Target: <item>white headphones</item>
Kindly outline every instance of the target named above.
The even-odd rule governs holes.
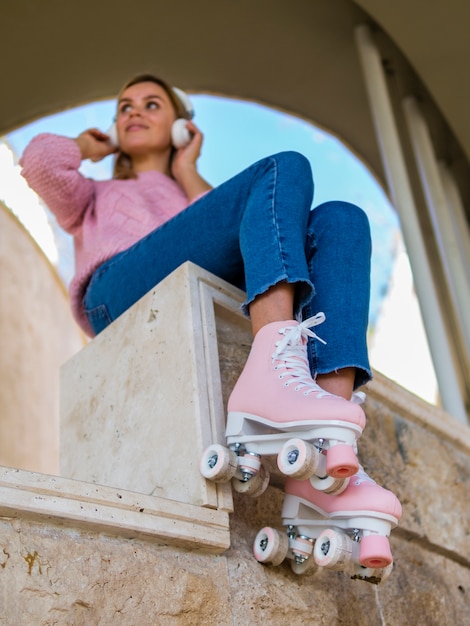
[[[182,148],[190,143],[192,136],[186,126],[187,121],[192,119],[195,113],[194,108],[187,94],[182,90],[176,87],[171,87],[174,94],[181,103],[185,111],[186,117],[182,118],[179,118],[173,123],[171,131],[172,143],[175,148]],[[119,146],[116,123],[113,123],[106,132],[110,138],[110,143],[114,146]]]

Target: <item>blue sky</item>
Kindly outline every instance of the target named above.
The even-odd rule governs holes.
[[[254,103],[204,95],[192,95],[192,100],[196,111],[195,122],[203,131],[205,138],[199,168],[202,175],[213,185],[219,184],[260,158],[282,150],[297,150],[308,158],[312,167],[315,183],[314,206],[328,200],[345,200],[360,205],[368,214],[371,225],[373,244],[372,292],[371,296],[371,323],[375,321],[382,297],[386,289],[392,262],[396,235],[399,227],[397,217],[384,192],[366,168],[338,139],[302,120]],[[73,137],[86,128],[97,127],[106,130],[112,122],[115,104],[112,100],[87,105],[44,118],[9,134],[7,140],[17,155],[21,154],[32,137],[41,132],[51,132]],[[81,169],[84,174],[97,179],[110,177],[111,157],[98,164],[84,162]],[[63,238],[59,243],[64,267],[71,264],[71,242],[63,235],[57,235]],[[61,273],[67,281],[69,272],[65,271]]]

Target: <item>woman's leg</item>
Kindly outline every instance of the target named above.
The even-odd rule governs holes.
[[[268,323],[292,319],[294,316],[294,307],[295,285],[290,283],[282,282],[271,287],[264,293],[256,297],[249,306],[249,310],[251,321],[253,337],[260,329]]]
[[[279,453],[278,462],[282,472],[299,471],[302,478],[306,470],[303,464],[298,468],[296,458],[304,458],[296,438],[305,439],[326,453],[325,467],[318,470],[323,478],[327,474],[335,479],[353,476],[360,467],[355,452],[356,441],[365,426],[365,416],[360,406],[350,402],[355,380],[364,381],[369,374],[365,336],[368,314],[369,289],[370,237],[367,217],[355,206],[339,202],[326,204],[309,213],[307,232],[304,241],[304,252],[309,271],[309,284],[315,284],[316,293],[303,308],[302,323],[287,318],[288,312],[296,309],[290,284],[282,283],[254,299],[250,306],[256,333],[248,360],[229,398],[226,434],[228,443],[244,442],[247,450],[263,454]],[[278,451],[270,437],[277,431],[285,432],[286,442],[280,434],[275,441],[280,446]],[[330,483],[320,480],[318,488],[330,488]],[[319,338],[311,328],[322,323],[318,331]]]
[[[306,250],[311,280],[315,287],[316,294],[304,309],[302,318],[307,319],[320,310],[327,315],[320,334],[325,333],[327,337],[326,345],[309,339],[309,359],[312,371],[319,385],[325,390],[350,400],[355,387],[366,383],[371,376],[367,354],[366,337],[369,308],[371,242],[368,219],[364,212],[354,205],[343,202],[327,202],[311,212],[310,216]],[[250,312],[254,334],[267,323],[290,319],[293,314],[294,286],[287,283],[281,283],[255,299],[250,306]]]
[[[315,294],[303,311],[304,317],[309,317],[317,311],[324,311],[326,318],[321,327],[321,336],[326,342],[309,341],[308,350],[310,367],[319,384],[328,391],[350,398],[353,390],[370,380],[371,375],[366,342],[369,311],[371,241],[369,223],[366,214],[357,206],[344,202],[327,202],[311,211],[307,244],[307,252],[310,275],[315,285]]]
[[[335,450],[328,453],[326,472],[341,477],[353,475],[358,466],[353,447],[366,422],[362,409],[342,398],[325,393],[311,378],[305,338],[314,334],[308,329],[319,321],[313,317],[300,324],[293,319],[311,300],[313,293],[311,249],[307,244],[312,216],[311,207],[313,184],[309,162],[298,153],[281,153],[262,160],[208,194],[130,248],[103,265],[94,275],[86,294],[85,303],[88,308],[97,303],[108,307],[111,319],[115,319],[138,299],[185,261],[190,261],[235,284],[241,284],[244,277],[247,296],[245,310],[251,310],[255,320],[254,327],[256,334],[248,361],[228,401],[227,437],[238,436],[240,429],[267,428],[268,439],[274,430],[307,433],[308,438],[330,441]],[[335,268],[327,265],[321,270],[332,284],[336,279]],[[342,367],[340,358],[331,369]]]
[[[217,188],[127,250],[102,265],[95,273],[85,296],[85,304],[91,318],[94,307],[107,310],[106,321],[93,329],[99,332],[187,259],[247,291],[245,311],[250,312],[254,334],[269,322],[293,319],[302,304],[304,320],[318,311],[325,311],[327,318],[321,330],[328,334],[326,347],[309,340],[309,361],[312,372],[326,389],[345,397],[350,397],[351,379],[357,387],[370,377],[365,340],[368,305],[370,254],[370,238],[367,219],[361,210],[347,203],[327,203],[310,212],[313,189],[310,166],[300,154],[287,152],[263,159]],[[316,293],[312,299],[314,283]]]

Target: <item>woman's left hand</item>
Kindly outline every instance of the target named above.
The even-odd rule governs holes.
[[[211,189],[211,187],[198,173],[196,164],[201,152],[203,137],[202,133],[192,121],[188,121],[186,126],[192,136],[190,143],[186,146],[177,150],[172,160],[171,167],[171,171],[174,178],[185,192],[189,200],[191,201],[202,193]]]
[[[172,161],[172,174],[178,181],[178,174],[183,173],[186,168],[196,168],[196,163],[200,155],[203,139],[202,133],[192,121],[188,120],[186,126],[187,130],[191,133],[191,139],[188,145],[182,148],[177,149]]]

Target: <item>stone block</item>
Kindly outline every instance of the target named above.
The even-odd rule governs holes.
[[[217,318],[222,329],[229,328],[246,335],[247,323],[239,309],[244,296],[242,292],[188,262],[153,289],[61,369],[61,474],[66,477],[171,499],[195,505],[232,510],[230,486],[208,483],[199,474],[199,460],[205,447],[215,441],[224,442],[225,416],[217,344]]]

